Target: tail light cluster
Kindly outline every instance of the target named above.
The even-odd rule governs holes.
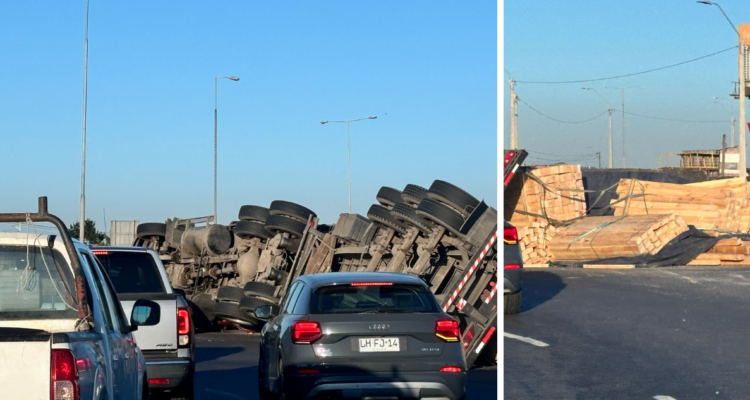
[[[177,319],[178,347],[187,347],[190,345],[191,339],[190,318],[188,310],[186,307],[177,307]]]
[[[50,400],[79,400],[80,396],[79,389],[79,378],[75,359],[72,352],[68,349],[52,349],[51,355],[50,372]]]
[[[451,319],[447,320],[437,320],[435,330],[435,335],[442,340],[446,342],[457,342],[460,336],[458,322],[454,320]]]
[[[322,331],[319,323],[311,321],[298,321],[293,325],[291,330],[292,336],[292,342],[296,344],[311,344],[322,338]]]
[[[516,228],[511,226],[512,227],[504,227],[504,243],[507,244],[511,245],[518,244],[518,233]]]

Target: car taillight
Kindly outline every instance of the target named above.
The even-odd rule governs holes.
[[[149,379],[149,384],[152,385],[165,385],[169,384],[169,379],[167,378],[151,378],[153,379]]]
[[[190,319],[188,309],[184,307],[179,307],[177,310],[177,319],[178,347],[187,347],[190,343]]]
[[[93,250],[92,252],[94,256],[99,255],[107,255],[108,253],[108,251],[106,250]]]
[[[458,323],[454,320],[440,320],[436,322],[435,335],[442,340],[446,342],[455,342],[459,340],[459,330]]]
[[[391,286],[394,284],[391,282],[355,282],[350,284],[352,285],[350,286]]]
[[[522,267],[518,264],[506,264],[505,266],[504,264],[504,269],[519,269]]]
[[[319,322],[299,321],[292,326],[292,342],[296,344],[311,344],[318,340],[322,337],[322,331]]]
[[[514,227],[505,227],[504,230],[504,243],[507,244],[517,244],[518,242],[518,233],[516,228]]]
[[[72,352],[67,349],[52,349],[51,355],[50,384],[50,400],[79,400],[79,391],[78,372],[76,366],[76,362]]]
[[[450,367],[444,367],[440,369],[440,372],[444,372],[457,373],[462,371],[462,369],[458,367],[448,366]]]

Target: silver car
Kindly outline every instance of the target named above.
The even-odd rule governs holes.
[[[456,400],[465,398],[466,364],[461,347],[458,323],[440,309],[434,296],[422,280],[411,275],[384,273],[327,273],[300,276],[290,287],[280,307],[265,306],[255,309],[256,318],[269,319],[261,333],[260,356],[258,372],[261,399],[357,399],[366,398]]]

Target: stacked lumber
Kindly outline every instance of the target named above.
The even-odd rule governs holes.
[[[615,216],[629,215],[670,214],[679,215],[685,222],[698,228],[736,231],[740,229],[741,216],[746,200],[745,189],[738,186],[734,189],[729,182],[716,181],[721,183],[705,182],[701,184],[685,185],[644,181],[632,179],[624,179],[619,182],[617,189],[618,198],[611,203]],[[750,213],[747,219],[750,223]],[[736,198],[741,194],[743,198]]]
[[[523,227],[518,229],[519,245],[524,265],[546,264],[549,260],[550,254],[548,247],[549,243],[554,236],[557,230],[555,227],[545,222],[534,222],[531,226]]]
[[[505,190],[506,197],[504,202],[505,212],[505,219],[517,227],[529,227],[536,223],[549,221],[539,216],[544,215],[553,220],[563,221],[572,219],[586,215],[586,207],[582,177],[580,165],[557,165],[544,167],[529,167],[526,172],[535,178],[526,175],[514,185]],[[534,214],[535,216],[523,214],[518,211]],[[538,179],[538,183],[534,178]]]
[[[686,186],[711,190],[718,188],[729,189],[733,194],[735,199],[739,200],[739,227],[738,232],[749,233],[750,231],[750,188],[747,181],[743,178],[734,178],[730,179],[726,179],[702,182],[685,185]]]
[[[746,257],[750,254],[750,241],[744,241],[739,238],[720,239],[715,246],[710,249],[705,253],[700,255],[687,265],[699,265],[703,266],[714,265],[750,265],[750,257]]]
[[[583,262],[618,257],[629,257],[657,253],[669,242],[688,229],[686,222],[679,216],[664,214],[651,214],[649,215],[615,216],[587,217],[557,230],[553,241],[547,243],[548,256],[551,252],[551,260],[561,262]]]

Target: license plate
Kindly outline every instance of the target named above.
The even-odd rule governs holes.
[[[359,352],[396,352],[400,351],[399,338],[359,338]]]

